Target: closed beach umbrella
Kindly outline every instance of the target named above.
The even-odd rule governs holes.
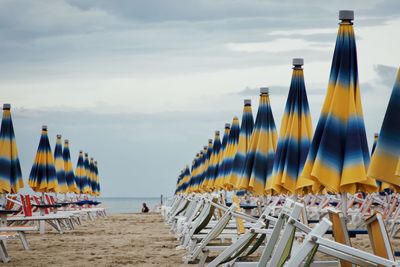
[[[389,102],[383,122],[379,135],[375,150],[371,160],[371,164],[368,171],[368,176],[388,184],[392,185],[395,190],[399,192],[400,186],[400,174],[399,172],[400,168],[399,164],[400,156],[400,69],[399,69]]]
[[[274,158],[277,142],[277,133],[273,116],[270,104],[269,93],[269,88],[264,87],[260,89],[260,100],[253,131],[252,133],[244,167],[241,174],[237,188],[240,189],[245,189],[252,192],[256,195],[264,195],[266,187],[266,181],[272,180],[271,179]]]
[[[200,156],[200,160],[199,164],[198,171],[196,179],[195,188],[194,187],[195,192],[201,192],[202,178],[203,176],[205,163],[208,149],[208,146],[204,146],[202,152]]]
[[[94,166],[96,181],[97,188],[96,191],[96,196],[100,196],[101,192],[100,180],[98,168],[98,162],[96,161],[94,162]]]
[[[271,188],[276,191],[294,194],[297,186],[299,188],[307,187],[312,185],[312,180],[298,179],[302,171],[308,152],[312,136],[312,126],[304,79],[303,67],[304,60],[300,58],[293,59],[293,66],[292,78],[284,112],[281,122],[278,145],[274,161],[273,174],[273,181],[271,184]]]
[[[206,178],[210,162],[211,154],[212,156],[213,141],[214,140],[210,139],[208,140],[208,144],[206,156],[204,163],[204,166],[202,172],[200,184],[199,189],[200,187],[200,192],[206,192],[207,189],[206,184],[207,186],[206,180],[207,182]]]
[[[200,157],[200,153],[197,153],[195,159],[193,161],[191,175],[189,183],[189,185],[188,190],[187,188],[188,193],[193,193],[195,189],[196,180],[196,176],[198,169],[198,162]]]
[[[324,189],[328,192],[337,193],[354,193],[359,190],[368,192],[376,190],[375,180],[367,178],[366,174],[370,159],[365,131],[358,78],[356,46],[352,21],[354,17],[353,11],[340,11],[339,15],[340,23],[331,69],[327,93],[322,110],[303,171],[301,176],[314,181],[314,191],[319,192]]]
[[[89,182],[91,189],[91,195],[96,196],[97,192],[97,184],[95,174],[94,164],[94,160],[92,156],[90,159],[89,167],[90,173],[90,177]]]
[[[64,164],[65,178],[67,185],[69,194],[70,193],[75,193],[79,194],[80,192],[75,180],[75,176],[73,170],[70,154],[69,146],[69,142],[68,140],[64,140],[63,154],[62,152]]]
[[[220,156],[218,166],[218,172],[215,180],[214,185],[215,190],[222,190],[223,188],[224,179],[223,168],[223,163],[225,155],[225,153],[227,149],[227,145],[229,137],[230,129],[230,125],[231,124],[227,123],[225,125],[223,138],[222,139],[220,154]]]
[[[84,156],[84,171],[85,175],[83,177],[83,193],[86,194],[91,194],[90,176],[90,165],[88,153],[85,153]]]
[[[57,184],[56,193],[67,193],[68,191],[68,187],[65,176],[64,164],[63,153],[62,142],[61,135],[57,135],[56,139],[56,143],[54,151],[54,163],[56,171],[57,180]]]
[[[235,155],[237,150],[240,131],[239,119],[235,116],[232,122],[226,149],[223,156],[223,160],[221,170],[223,178],[223,189],[227,190],[231,190],[232,186],[231,188],[229,181],[230,175],[232,168]]]
[[[58,184],[54,162],[54,158],[51,149],[49,141],[48,136],[47,126],[43,126],[42,129],[41,136],[38,148],[30,174],[28,182],[29,186],[36,192],[43,192],[41,193],[50,192],[56,192]]]
[[[80,151],[79,154],[77,164],[75,171],[75,182],[77,186],[78,190],[76,191],[80,194],[82,194],[84,189],[84,185],[86,177],[86,173],[84,165],[83,151]]]
[[[244,166],[249,145],[250,145],[250,140],[254,125],[253,114],[252,116],[251,100],[247,99],[244,102],[244,107],[243,111],[242,120],[237,148],[235,152],[234,158],[230,172],[227,174],[229,178],[227,186],[230,190],[237,190],[238,180],[241,175]]]
[[[178,178],[176,184],[175,194],[179,194],[179,192],[181,181],[183,177],[183,170],[181,170],[181,172],[178,176]]]
[[[187,187],[190,179],[190,170],[188,164],[185,169],[183,174],[183,178],[181,188],[181,192],[185,194],[186,192]]]
[[[18,156],[18,152],[16,143],[15,139],[13,126],[10,109],[11,109],[11,104],[3,104],[3,116],[1,125],[0,136],[0,193],[9,193],[14,194],[19,192],[20,188],[23,188],[24,186],[20,164]]]
[[[215,134],[212,152],[209,163],[206,176],[206,182],[205,189],[208,193],[214,190],[214,182],[216,178],[216,176],[218,172],[218,164],[221,153],[220,154],[221,147],[220,132],[216,130]]]

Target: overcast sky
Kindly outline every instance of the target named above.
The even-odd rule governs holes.
[[[24,177],[27,181],[39,140],[41,124],[48,124],[52,149],[58,133],[70,139],[73,165],[76,166],[78,150],[82,149],[98,160],[103,196],[147,196],[172,195],[179,170],[189,163],[216,130],[222,130],[225,122],[231,122],[233,115],[241,116],[243,98],[252,98],[254,114],[258,105],[258,86],[270,86],[274,117],[279,128],[291,74],[291,58],[305,57],[305,77],[314,127],[318,119],[327,85],[338,24],[338,9],[354,9],[361,90],[367,133],[371,144],[374,132],[379,130],[400,61],[399,46],[400,0],[322,1],[299,0],[295,1],[205,0],[149,0],[143,1],[121,0],[46,0],[0,0],[0,99],[2,103],[11,103],[16,136]]]

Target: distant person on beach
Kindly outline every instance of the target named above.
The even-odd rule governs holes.
[[[143,213],[148,213],[149,212],[149,208],[147,207],[146,203],[143,203],[142,212]]]

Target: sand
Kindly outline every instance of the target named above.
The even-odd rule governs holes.
[[[160,214],[121,214],[113,215],[93,221],[85,221],[73,231],[69,231],[62,235],[54,232],[49,232],[44,235],[36,234],[28,234],[27,238],[31,248],[31,251],[24,251],[18,240],[8,241],[8,250],[12,259],[6,266],[59,266],[64,267],[99,266],[191,266],[182,264],[183,251],[176,251],[177,241],[169,232],[169,228],[164,223]]]
[[[31,251],[24,251],[18,240],[8,242],[9,253],[12,259],[6,266],[52,266],[69,267],[92,266],[100,267],[105,266],[197,266],[182,264],[183,251],[175,249],[178,243],[176,239],[169,232],[169,228],[163,221],[160,214],[118,214],[91,221],[85,221],[73,231],[69,231],[62,235],[55,232],[49,232],[44,235],[33,233],[26,235],[31,247]],[[352,239],[353,246],[370,252],[371,248],[368,236],[362,236]],[[393,249],[400,250],[400,240],[392,240]],[[249,260],[258,260],[257,254]],[[318,258],[327,258],[319,254]]]

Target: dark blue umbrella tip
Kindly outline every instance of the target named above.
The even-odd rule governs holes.
[[[296,67],[300,67],[304,65],[304,59],[302,58],[293,58],[292,60],[292,64]]]
[[[244,99],[244,105],[247,106],[245,105],[250,106],[251,104],[251,99]]]
[[[203,149],[207,149],[208,147],[209,146],[204,146]]]
[[[11,108],[11,104],[3,104],[3,110],[10,110]]]
[[[269,94],[269,87],[261,87],[260,90],[260,94]]]
[[[229,129],[230,127],[230,123],[225,123],[225,129]]]
[[[350,21],[354,20],[354,11],[352,10],[340,10],[339,13],[339,20],[346,21]]]

